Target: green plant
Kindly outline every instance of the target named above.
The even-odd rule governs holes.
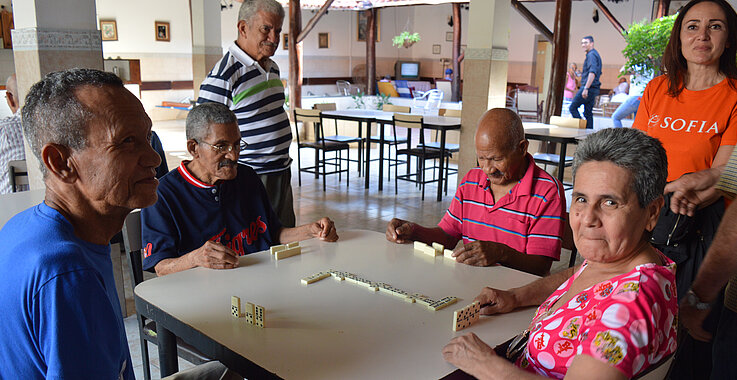
[[[384,105],[387,104],[392,104],[390,101],[390,97],[388,94],[380,93],[377,96],[377,104],[376,106],[377,110],[382,110]]]
[[[363,109],[365,108],[364,97],[364,93],[361,91],[357,91],[359,92],[355,95],[351,95],[352,98],[354,102],[355,108],[359,109]]]
[[[413,44],[420,41],[420,36],[418,32],[413,33],[407,32],[409,31],[405,31],[400,34],[392,38],[393,46],[398,47],[403,47],[407,48]]]
[[[676,15],[672,15],[648,22],[634,23],[630,25],[625,36],[627,45],[622,52],[627,61],[624,68],[622,75],[629,73],[636,73],[646,77],[658,75],[660,72],[660,67],[662,58],[671,33]]]

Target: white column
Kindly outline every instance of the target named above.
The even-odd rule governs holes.
[[[219,2],[208,0],[191,0],[192,44],[192,62],[194,95],[197,100],[199,93],[199,86],[223,54],[223,50],[221,44],[221,12]],[[235,24],[231,27],[236,28]]]

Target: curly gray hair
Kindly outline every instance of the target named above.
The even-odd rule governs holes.
[[[234,113],[226,106],[220,103],[208,102],[194,107],[189,112],[185,122],[186,128],[186,136],[187,140],[195,140],[201,143],[208,133],[211,124],[237,124],[237,119]]]
[[[270,14],[276,14],[283,20],[285,16],[284,10],[281,4],[275,0],[244,0],[239,10],[238,21],[242,20],[249,24],[251,20],[260,10]]]

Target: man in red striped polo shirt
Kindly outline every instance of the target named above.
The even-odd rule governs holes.
[[[528,142],[525,138],[522,122],[512,110],[497,108],[486,112],[480,120],[475,138],[476,149],[479,166],[470,170],[459,185],[449,209],[436,227],[430,228],[396,218],[389,222],[386,233],[387,239],[399,243],[421,241],[429,244],[437,242],[447,247],[455,247],[462,238],[464,244],[455,249],[453,255],[457,261],[470,265],[485,266],[499,264],[539,275],[548,273],[553,260],[559,260],[565,209],[565,199],[561,185],[555,178],[537,166],[527,152]]]

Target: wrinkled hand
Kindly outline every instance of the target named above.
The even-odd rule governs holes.
[[[491,347],[482,341],[479,337],[472,333],[453,338],[442,350],[444,359],[458,368],[470,374],[475,375],[485,372],[492,372],[494,368],[489,368],[496,365],[495,361],[499,358]]]
[[[702,326],[705,319],[711,311],[711,309],[705,310],[699,310],[687,304],[684,298],[681,302],[679,312],[679,318],[682,324],[688,331],[688,332],[694,339],[705,342],[709,342],[712,338],[712,334],[704,330]]]
[[[333,221],[327,217],[323,217],[310,225],[310,232],[312,236],[328,242],[333,242],[337,241],[339,237],[338,235]]]
[[[510,312],[517,308],[517,301],[514,295],[511,291],[506,291],[485,287],[479,295],[473,300],[478,302],[482,305],[489,305],[481,309],[481,315],[501,314]]]
[[[678,179],[667,184],[663,193],[673,193],[669,207],[675,213],[684,215],[693,216],[694,212],[704,201],[701,196],[701,192],[708,190],[715,185],[719,178],[718,171],[709,169],[683,175]]]
[[[504,257],[504,249],[503,245],[495,242],[487,241],[475,241],[456,248],[452,254],[458,263],[459,262],[470,265],[479,266],[489,266],[500,262]]]
[[[236,252],[220,243],[212,241],[207,241],[204,245],[188,254],[190,260],[194,267],[195,266],[204,267],[214,269],[230,269],[238,267],[238,256]]]
[[[386,233],[386,237],[388,241],[397,243],[401,244],[413,242],[411,238],[414,224],[407,221],[401,219],[393,218],[387,225]]]

